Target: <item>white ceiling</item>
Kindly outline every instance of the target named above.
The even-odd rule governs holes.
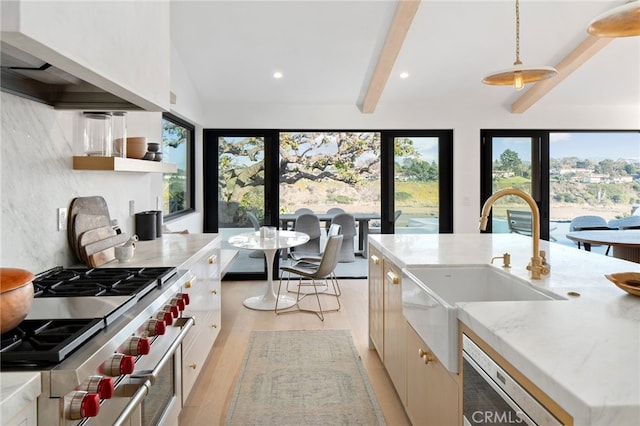
[[[201,1],[172,0],[171,11],[172,42],[187,71],[203,105],[236,104],[355,105],[361,102],[395,11],[396,3],[388,0],[325,1],[219,1],[215,0]],[[480,82],[485,75],[511,66],[515,58],[515,0],[480,1],[422,0],[378,105],[459,103],[502,105],[507,108],[524,93],[505,87],[486,86]],[[538,106],[606,105],[635,106],[640,105],[640,36],[616,39],[540,100]],[[524,66],[556,65],[588,36],[586,28],[592,18],[624,2],[592,0],[521,0],[520,51]],[[273,71],[282,71],[284,78],[277,80],[272,77]],[[402,70],[411,74],[407,80],[398,78]]]

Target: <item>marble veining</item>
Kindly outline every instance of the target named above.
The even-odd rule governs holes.
[[[531,241],[528,237],[505,234],[451,234],[438,236],[422,235],[404,236],[372,235],[369,242],[402,267],[435,264],[488,264],[491,258],[507,251],[512,255],[511,273],[530,282],[534,285],[567,298],[554,301],[480,302],[460,303],[459,319],[573,416],[575,425],[613,424],[623,426],[637,425],[640,420],[640,298],[629,295],[605,279],[603,274],[640,270],[638,264],[543,241],[540,249],[546,250],[551,269],[550,275],[540,280],[531,280],[525,268],[531,255]],[[580,292],[580,297],[567,296],[568,291]]]
[[[57,208],[68,207],[73,197],[100,195],[106,199],[112,219],[117,219],[122,229],[128,233],[134,232],[134,217],[129,215],[128,200],[136,200],[136,211],[155,209],[156,196],[162,193],[162,175],[155,173],[142,173],[82,171],[72,169],[72,155],[82,155],[82,115],[80,111],[58,111],[46,105],[1,92],[0,97],[1,114],[0,155],[1,174],[0,187],[2,199],[0,230],[0,264],[6,267],[19,267],[37,273],[58,265],[69,266],[77,262],[69,247],[66,231],[57,231]]]

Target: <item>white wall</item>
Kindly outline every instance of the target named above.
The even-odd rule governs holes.
[[[162,175],[157,173],[144,173],[72,170],[72,156],[82,154],[82,113],[78,111],[58,111],[48,106],[1,92],[0,97],[1,106],[0,161],[1,168],[0,193],[2,204],[0,223],[0,265],[7,267],[19,267],[37,273],[58,265],[70,266],[78,263],[71,252],[67,239],[67,231],[57,231],[57,208],[68,207],[74,197],[100,195],[105,198],[112,219],[118,219],[121,228],[130,235],[135,232],[134,217],[129,215],[129,200],[135,200],[135,212],[156,209],[156,197],[162,195]],[[159,141],[161,137],[160,113],[140,112],[129,112],[128,117],[129,136],[146,136],[151,140]]]

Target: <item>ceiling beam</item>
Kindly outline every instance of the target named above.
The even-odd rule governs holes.
[[[602,49],[614,39],[612,38],[599,37],[590,35],[570,53],[555,67],[558,72],[556,76],[538,82],[517,99],[511,106],[511,113],[523,113],[538,101],[588,60],[597,54]]]
[[[415,15],[419,6],[421,0],[398,0],[394,17],[388,32],[377,63],[371,78],[362,103],[359,107],[362,113],[373,113],[376,107],[387,81]]]

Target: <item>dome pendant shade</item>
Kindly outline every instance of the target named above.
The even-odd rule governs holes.
[[[516,50],[515,61],[512,68],[507,69],[493,73],[483,78],[482,82],[489,85],[493,85],[504,86],[511,85],[517,90],[521,90],[524,86],[524,84],[531,83],[550,78],[556,75],[557,71],[555,68],[547,66],[531,67],[523,67],[520,58],[520,19],[519,0],[515,0],[516,24]]]
[[[512,86],[518,90],[522,89],[524,84],[535,82],[553,77],[558,73],[553,67],[546,66],[532,67],[524,67],[520,65],[516,65],[512,68],[495,72],[483,78],[482,82],[489,85],[506,86]]]
[[[596,36],[607,37],[619,37],[640,36],[640,2],[635,1],[630,3],[617,7],[595,18],[590,24],[588,28],[589,33]]]

